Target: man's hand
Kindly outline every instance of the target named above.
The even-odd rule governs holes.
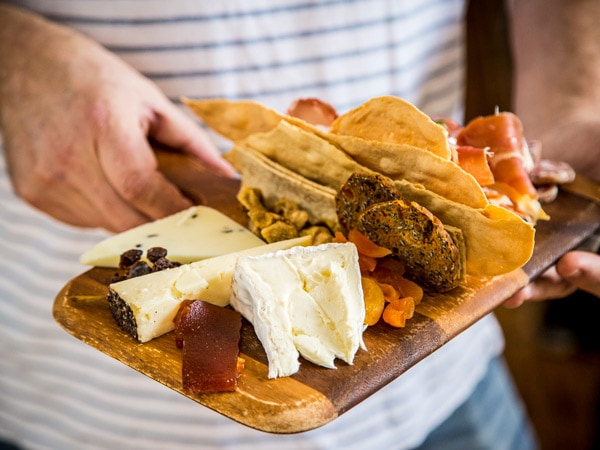
[[[513,87],[514,91],[513,108],[523,123],[526,137],[542,141],[542,155],[546,159],[568,162],[578,172],[600,183],[600,29],[597,25],[600,14],[600,2],[593,0],[563,1],[559,0],[510,1],[511,35],[514,66]],[[541,300],[564,297],[578,288],[600,297],[600,256],[592,252],[573,251],[563,256],[556,265],[505,303],[509,307],[515,307],[528,300]]]
[[[539,301],[565,297],[579,288],[600,298],[600,255],[585,251],[573,251],[566,254],[552,267],[537,279],[508,299],[503,305],[509,308],[517,307],[526,301]]]
[[[82,227],[101,227],[114,231],[121,231],[149,220],[165,216],[192,205],[159,171],[149,140],[197,156],[208,165],[228,176],[233,176],[234,171],[199,127],[163,95],[155,85],[105,49],[80,34],[14,8],[0,6],[0,58],[3,62],[0,74],[0,122],[9,170],[17,194],[34,206],[62,221]]]

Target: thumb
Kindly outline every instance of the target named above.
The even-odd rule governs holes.
[[[180,150],[189,154],[197,157],[207,165],[224,175],[230,177],[234,177],[236,173],[235,169],[224,159],[218,149],[201,127],[197,124],[181,110],[165,98],[164,108],[156,112],[156,117],[148,130],[149,135],[159,143],[171,148]]]
[[[560,276],[571,283],[578,288],[594,295],[600,298],[600,255],[591,252],[581,251],[573,251],[564,255],[557,263],[556,269]]]

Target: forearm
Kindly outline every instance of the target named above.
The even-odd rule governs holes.
[[[7,111],[7,104],[13,100],[15,88],[12,84],[18,81],[22,76],[22,71],[26,69],[27,59],[27,49],[23,47],[30,45],[24,37],[33,35],[32,30],[36,23],[40,21],[37,17],[14,7],[4,4],[0,4],[0,120],[0,127],[4,121],[3,111]]]
[[[74,62],[80,61],[79,56],[90,51],[90,47],[100,47],[93,42],[73,30],[53,23],[35,14],[22,9],[4,4],[0,4],[0,74],[0,126],[3,130],[13,119],[15,108],[27,103],[36,103],[40,111],[46,110],[49,115],[55,113],[51,105],[45,104],[45,99],[40,97],[36,86],[41,79],[48,85],[60,86],[66,82]]]
[[[0,59],[2,63],[0,67],[0,87],[13,80],[17,77],[23,78],[24,72],[28,67],[28,61],[34,55],[39,58],[44,57],[53,43],[53,35],[67,34],[66,30],[49,22],[37,15],[16,7],[0,3]]]
[[[528,137],[542,140],[545,157],[553,159],[567,159],[579,171],[598,178],[598,161],[600,157],[600,37],[600,3],[596,0],[515,0],[511,7],[513,52],[515,58],[514,99],[515,110],[522,120]]]
[[[200,128],[174,105],[153,83],[108,50],[79,32],[18,9],[0,5],[0,126],[3,136],[4,151],[15,192],[30,204],[60,220],[75,225],[121,231],[149,220],[171,214],[191,205],[190,201],[157,170],[157,163],[149,140],[192,155],[223,174],[231,175],[235,172],[221,157],[218,151]]]

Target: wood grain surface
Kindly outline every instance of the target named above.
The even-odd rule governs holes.
[[[272,433],[294,433],[317,428],[333,420],[401,375],[409,368],[490,312],[531,279],[539,274],[565,252],[575,247],[593,233],[600,226],[600,208],[591,201],[562,192],[558,200],[546,208],[553,220],[537,225],[535,254],[524,268],[499,277],[468,277],[464,285],[444,295],[426,296],[418,307],[414,318],[402,329],[395,329],[383,323],[368,328],[363,335],[367,350],[359,350],[352,366],[338,361],[336,371],[320,367],[302,360],[299,372],[291,377],[268,380],[266,355],[250,324],[244,320],[240,350],[246,363],[237,392],[191,395],[183,391],[181,379],[181,351],[176,347],[173,332],[144,344],[138,343],[117,326],[109,311],[106,296],[114,269],[93,268],[68,282],[55,299],[53,312],[55,320],[74,337],[205,406],[249,427]],[[205,170],[197,163],[174,153],[159,152],[160,169],[195,201],[218,209],[243,224],[246,217],[235,198],[239,181],[219,177]]]

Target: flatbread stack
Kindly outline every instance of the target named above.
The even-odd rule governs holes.
[[[443,292],[457,286],[467,274],[475,276],[496,276],[515,270],[527,262],[533,251],[535,230],[533,226],[511,211],[489,203],[477,180],[452,160],[452,150],[446,130],[410,103],[392,95],[372,99],[337,118],[327,130],[252,101],[204,100],[183,99],[184,103],[212,129],[233,142],[233,147],[225,156],[241,174],[241,189],[251,188],[260,189],[267,207],[284,198],[295,202],[309,213],[311,223],[336,221],[343,230],[357,229],[381,246],[391,249],[396,256],[407,264],[408,274],[430,291]]]

